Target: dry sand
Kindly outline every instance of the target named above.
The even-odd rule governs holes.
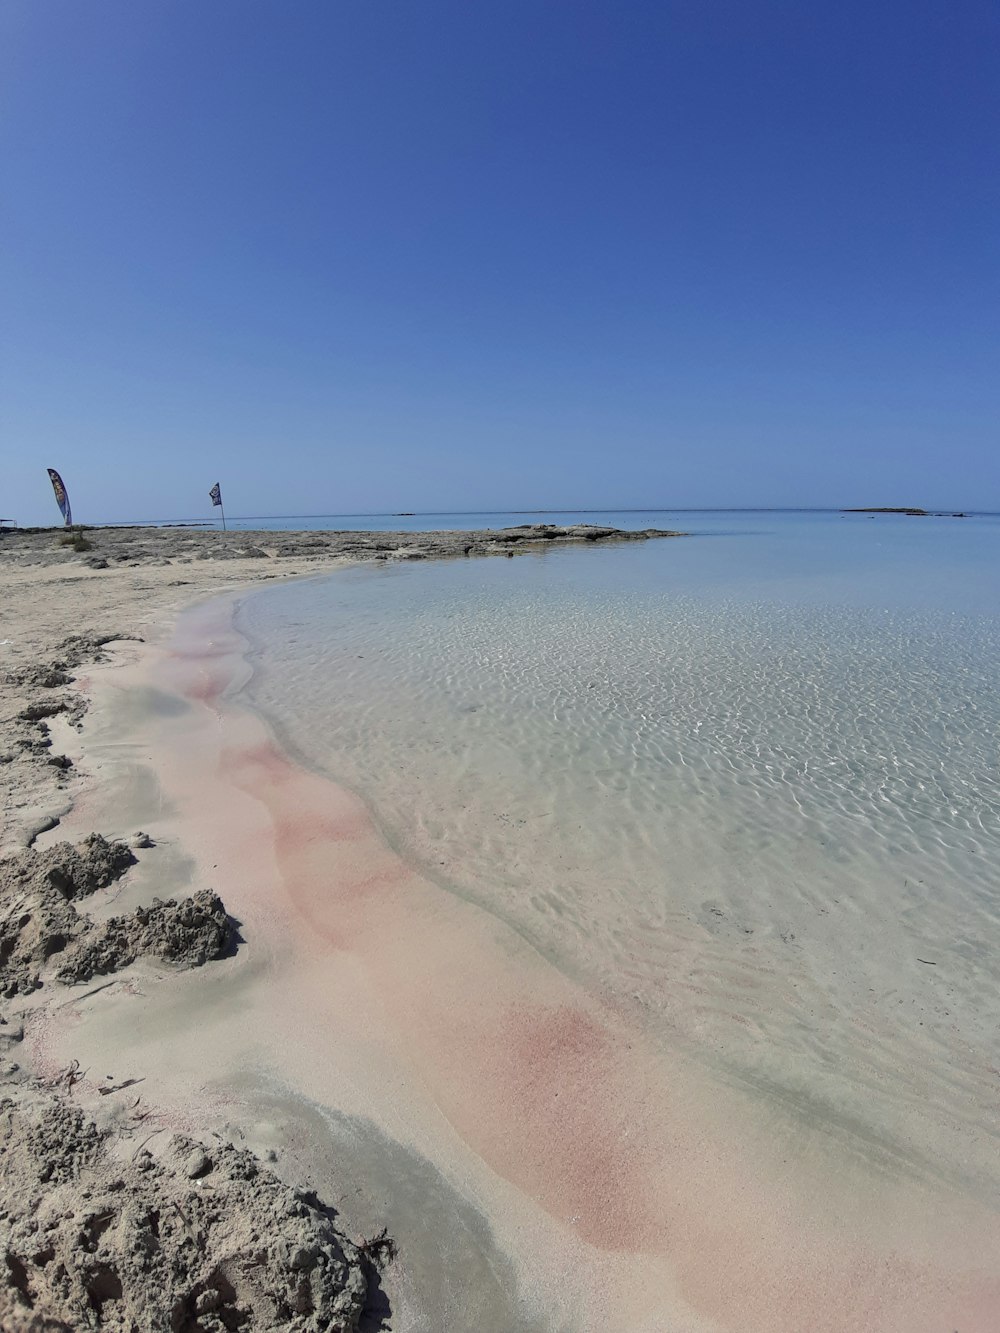
[[[8,856],[54,857],[58,839],[146,832],[155,846],[136,849],[138,864],[86,897],[94,929],[148,907],[153,898],[213,889],[222,897],[243,942],[229,956],[185,972],[149,952],[107,979],[57,991],[55,981],[4,1002],[21,1071],[5,1074],[10,1113],[32,1125],[57,1092],[114,1136],[99,1147],[115,1161],[149,1150],[161,1193],[188,1214],[210,1186],[223,1195],[234,1169],[219,1150],[234,1142],[264,1158],[265,1189],[315,1190],[324,1204],[306,1202],[328,1226],[304,1270],[293,1267],[294,1245],[280,1235],[266,1247],[251,1215],[232,1238],[204,1225],[187,1252],[196,1270],[187,1275],[168,1236],[161,1256],[191,1329],[228,1326],[217,1311],[243,1304],[255,1321],[246,1328],[341,1326],[313,1315],[324,1300],[341,1300],[343,1327],[362,1316],[350,1293],[369,1289],[368,1326],[404,1329],[838,1330],[983,1333],[1000,1327],[1000,1228],[995,1210],[794,1122],[780,1108],[713,1084],[678,1057],[667,1060],[619,1015],[558,972],[507,927],[424,878],[389,849],[360,800],[290,762],[237,694],[247,671],[229,597],[205,598],[273,571],[264,556],[185,565],[160,565],[89,571],[64,563],[19,566],[0,548],[4,592],[3,723],[13,757],[1,768]],[[73,684],[16,683],[52,657],[75,614],[93,635],[140,634],[147,643],[108,643],[109,662],[68,668]],[[75,1278],[106,1327],[169,1328],[170,1322],[128,1322],[104,1275],[107,1253]],[[53,1301],[22,1242],[7,1295],[13,1310],[25,1285]],[[387,1227],[399,1249],[379,1279],[373,1262],[352,1244]],[[66,698],[70,710],[42,720],[50,735],[15,716],[34,700]],[[234,1256],[262,1256],[265,1281],[233,1283]],[[61,1188],[100,1192],[88,1158]],[[213,1164],[205,1174],[183,1175],[197,1142]],[[81,691],[89,706],[76,731],[73,701]],[[288,573],[318,569],[298,555]],[[53,750],[73,760],[70,768],[49,764]],[[7,1249],[18,1222],[0,1222]],[[177,609],[201,598],[172,630]],[[295,1298],[311,1308],[288,1317]],[[330,543],[316,559],[338,559]]]

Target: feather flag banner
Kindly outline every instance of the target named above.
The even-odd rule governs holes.
[[[212,487],[209,493],[213,506],[220,508],[222,519],[223,529],[226,530],[226,523],[220,483],[216,482]]]
[[[67,527],[72,526],[72,515],[70,503],[67,491],[60,474],[54,468],[47,468],[48,473],[59,508]]]

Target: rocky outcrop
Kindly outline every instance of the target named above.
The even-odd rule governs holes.
[[[672,530],[648,529],[637,531],[590,524],[562,525],[532,523],[501,529],[422,531],[222,531],[180,527],[158,528],[88,528],[89,555],[83,556],[59,542],[59,529],[0,529],[0,558],[22,564],[78,563],[96,572],[119,565],[135,566],[246,559],[322,561],[340,557],[362,560],[444,558],[466,555],[503,555],[547,546],[641,541],[683,535]]]

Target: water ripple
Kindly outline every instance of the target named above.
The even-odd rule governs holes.
[[[299,756],[364,794],[393,842],[437,878],[510,922],[551,959],[636,1014],[666,1041],[681,1043],[734,1078],[774,1089],[837,1122],[873,1126],[918,1149],[952,1135],[955,1157],[997,1183],[1000,946],[1000,709],[995,688],[1000,632],[994,617],[696,597],[652,583],[587,586],[585,574],[555,579],[528,562],[423,567],[391,578],[334,578],[250,598],[240,621],[257,648],[251,695]]]

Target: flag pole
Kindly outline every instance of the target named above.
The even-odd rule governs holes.
[[[226,531],[226,522],[224,508],[220,500],[220,508],[223,526],[223,530]]]

